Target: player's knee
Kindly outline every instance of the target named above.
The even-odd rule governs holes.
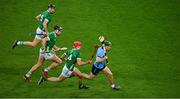
[[[87,75],[86,77],[87,79],[91,79],[93,78],[89,75]]]
[[[95,77],[89,76],[88,75],[88,79],[90,79],[90,80],[94,78]]]
[[[60,59],[56,61],[57,64],[61,64],[62,63],[62,59],[61,61]]]
[[[83,74],[84,73],[79,73],[77,76],[80,78],[84,78],[89,79],[89,77],[88,76]]]
[[[58,77],[58,81],[61,81],[60,77]]]
[[[39,67],[42,66],[43,63],[38,62],[36,65]]]
[[[83,79],[81,78],[86,78],[81,75],[78,75],[78,78]]]
[[[33,43],[32,44],[31,43],[32,47],[37,47],[37,44]]]
[[[91,74],[89,75],[89,79],[91,79],[95,78],[95,75]]]
[[[82,73],[77,74],[78,77],[81,78],[85,78]]]

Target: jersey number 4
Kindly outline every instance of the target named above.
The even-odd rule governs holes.
[[[44,17],[44,15],[41,15],[41,17],[40,21],[42,22]]]
[[[71,62],[72,58],[72,54],[70,54],[70,57],[69,55],[68,60],[70,60]]]

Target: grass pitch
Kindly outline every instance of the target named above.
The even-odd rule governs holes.
[[[1,76],[0,85],[0,97],[97,97],[152,97],[180,97],[180,60],[180,32],[180,20],[179,16],[180,6],[180,0],[55,0],[51,2],[47,0],[1,0],[0,13],[1,11],[0,22],[0,38],[1,36],[0,45],[0,78]],[[34,32],[38,25],[37,21],[35,20],[35,16],[44,11],[49,3],[54,3],[57,7],[56,12],[53,16],[52,21],[49,26],[49,30],[52,30],[52,27],[57,24],[63,27],[63,33],[57,40],[57,45],[71,48],[71,43],[76,40],[82,41],[83,45],[81,52],[84,59],[89,59],[93,50],[93,45],[97,43],[98,36],[103,35],[113,43],[112,49],[108,54],[110,63],[109,67],[112,71],[116,82],[121,85],[122,89],[123,90],[117,91],[110,89],[106,76],[101,73],[94,80],[85,80],[83,81],[91,87],[87,90],[79,90],[77,84],[77,78],[72,78],[60,83],[53,83],[49,82],[45,83],[41,86],[37,86],[37,81],[41,74],[40,69],[35,72],[32,76],[32,83],[25,83],[22,78],[25,73],[36,63],[38,57],[38,53],[40,45],[36,48],[26,47],[20,46],[13,50],[11,49],[11,45],[15,39],[24,40],[33,40],[34,37],[30,37],[29,34]],[[51,71],[50,75],[55,76],[59,75],[63,65]],[[78,68],[83,72],[89,73],[92,70],[90,65]],[[48,66],[51,62],[45,62],[44,67]],[[60,55],[64,52],[59,52],[58,55]]]

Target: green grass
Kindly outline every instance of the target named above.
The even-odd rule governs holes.
[[[1,36],[0,45],[0,75],[1,79],[0,84],[0,97],[115,97],[176,97],[180,97],[180,60],[180,32],[180,16],[179,12],[180,10],[180,0],[55,0],[51,2],[47,0],[25,0],[21,1],[13,0],[1,0],[0,13],[1,11],[0,22],[0,38]],[[82,41],[83,45],[81,52],[84,59],[88,59],[91,55],[93,49],[93,45],[97,43],[97,39],[99,35],[105,35],[105,37],[113,43],[112,51],[108,53],[110,63],[109,67],[113,72],[115,81],[122,86],[122,90],[116,91],[110,89],[106,76],[102,72],[94,80],[84,80],[91,88],[87,90],[79,90],[77,87],[77,78],[72,78],[60,83],[53,83],[49,82],[45,83],[41,86],[37,86],[37,81],[42,73],[38,70],[33,74],[31,78],[33,82],[29,83],[25,83],[22,78],[25,73],[36,63],[38,57],[38,53],[40,45],[36,48],[26,47],[18,47],[12,51],[11,46],[12,42],[16,39],[23,40],[32,40],[34,39],[27,34],[34,32],[38,25],[35,16],[46,9],[46,6],[50,3],[54,3],[57,7],[56,12],[53,16],[53,20],[49,26],[49,30],[52,30],[52,27],[57,24],[63,27],[63,33],[57,40],[57,45],[71,47],[72,42],[76,40]],[[50,72],[50,75],[54,76],[58,76],[62,68],[63,65]],[[79,67],[80,71],[89,73],[91,70],[90,64],[83,67]],[[48,66],[51,62],[45,62],[44,66]],[[63,54],[60,51],[58,55]]]

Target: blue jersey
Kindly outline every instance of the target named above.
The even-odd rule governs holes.
[[[100,58],[104,58],[105,56],[105,52],[103,48],[101,47],[99,47],[96,54],[96,58],[99,57]],[[105,62],[103,61],[101,62],[94,62],[94,66],[97,68],[101,69],[105,66]]]

